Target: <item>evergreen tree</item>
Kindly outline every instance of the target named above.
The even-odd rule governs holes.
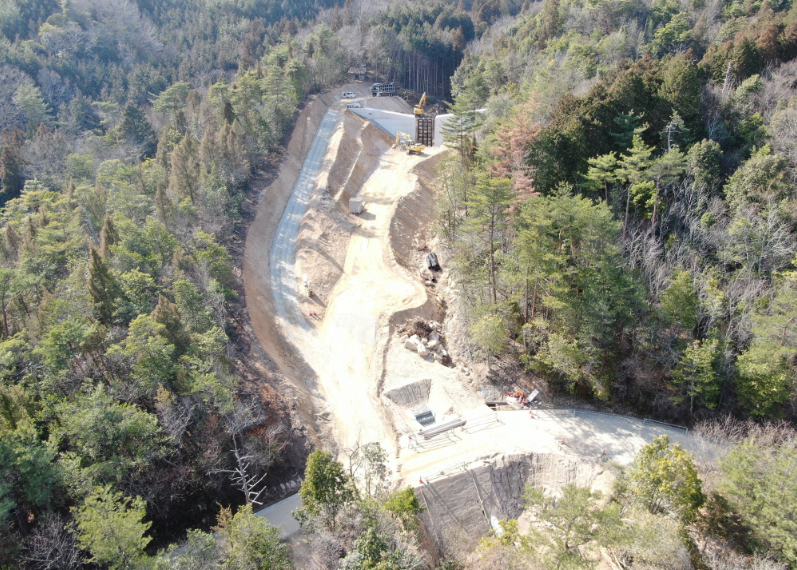
[[[308,457],[305,472],[305,477],[299,492],[302,502],[301,510],[297,513],[300,521],[309,516],[323,514],[330,518],[330,523],[334,526],[335,518],[342,507],[354,498],[354,492],[341,464],[333,460],[331,454],[317,449]]]
[[[4,130],[0,139],[0,145],[2,145],[2,150],[0,153],[0,180],[2,183],[2,194],[6,200],[13,198],[19,195],[24,187],[25,180],[24,175],[24,170],[25,164],[22,153],[25,140],[24,133],[19,129],[15,127],[11,129]]]
[[[88,289],[94,303],[94,310],[98,321],[103,324],[108,325],[112,324],[114,311],[115,301],[119,294],[118,287],[113,276],[102,257],[101,253],[97,249],[92,247],[90,254],[91,258],[89,272],[89,280]]]
[[[585,177],[591,189],[603,189],[605,194],[605,200],[608,205],[609,202],[609,186],[620,179],[616,173],[618,166],[617,157],[615,151],[611,153],[587,160],[590,166]]]
[[[620,166],[618,173],[627,184],[627,197],[622,237],[625,239],[627,232],[630,210],[631,199],[633,192],[633,186],[643,182],[645,174],[651,163],[651,156],[654,150],[652,146],[647,146],[644,142],[640,133],[636,132],[633,136],[633,144],[626,155],[623,155],[620,160]]]
[[[103,258],[108,259],[110,256],[110,247],[119,242],[119,235],[115,227],[112,216],[108,213],[106,213],[100,235],[100,252]]]
[[[684,173],[686,166],[686,160],[684,156],[675,145],[660,157],[652,162],[647,174],[655,183],[655,190],[653,198],[651,232],[655,235],[659,203],[659,197],[662,186],[668,186],[677,182]]]
[[[122,120],[119,126],[119,133],[122,138],[136,145],[141,145],[141,157],[149,157],[157,150],[157,140],[154,132],[150,124],[141,110],[133,104],[129,103],[125,107],[122,116]]]
[[[176,304],[172,303],[163,295],[159,295],[158,303],[152,314],[152,319],[165,327],[159,332],[170,344],[174,345],[177,357],[185,354],[189,347],[190,343],[190,338],[183,325],[179,309]]]
[[[489,275],[492,301],[497,304],[497,276],[495,253],[500,241],[501,236],[507,225],[508,209],[513,197],[512,190],[512,181],[508,179],[492,179],[488,174],[484,173],[479,178],[468,205],[469,218],[467,222],[487,244],[488,250]]]
[[[682,448],[680,444],[671,445],[668,435],[661,435],[639,451],[628,473],[629,488],[634,496],[652,513],[670,513],[677,516],[686,523],[690,522],[705,501],[702,489],[702,484],[697,472],[692,454]]]
[[[145,501],[139,497],[132,500],[112,490],[110,486],[96,487],[79,508],[73,509],[77,525],[78,543],[91,554],[90,562],[116,570],[132,570],[140,568],[147,558],[144,549],[151,539],[144,536],[152,524],[141,520],[146,516]]]
[[[181,200],[188,198],[193,202],[195,201],[195,196],[198,190],[199,178],[199,171],[198,150],[196,142],[191,133],[186,133],[179,145],[173,150],[171,157],[171,175],[169,184],[170,190]]]
[[[694,404],[696,399],[710,409],[716,408],[720,389],[719,380],[715,370],[715,362],[719,345],[717,339],[704,342],[695,339],[687,348],[681,356],[678,365],[673,373],[673,383],[680,390],[681,394],[675,398],[676,403],[688,398],[690,406],[690,414],[694,414]]]

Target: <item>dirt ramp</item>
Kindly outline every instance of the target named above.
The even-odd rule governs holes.
[[[432,379],[424,379],[418,381],[412,382],[396,388],[386,391],[383,395],[399,406],[407,408],[413,408],[424,404],[428,401],[431,389]]]

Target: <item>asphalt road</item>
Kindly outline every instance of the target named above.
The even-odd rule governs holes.
[[[301,506],[301,500],[298,493],[288,497],[277,503],[261,510],[256,513],[256,516],[267,519],[270,524],[274,526],[280,527],[280,538],[286,538],[291,536],[301,529],[298,521],[291,515],[293,511]]]

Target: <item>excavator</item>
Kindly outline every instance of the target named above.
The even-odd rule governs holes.
[[[421,144],[416,144],[411,136],[402,132],[397,132],[395,143],[393,147],[402,150],[406,150],[408,155],[419,154],[425,150],[426,146]]]
[[[418,104],[415,106],[414,111],[415,115],[424,115],[424,109],[427,103],[427,99],[426,92],[424,92]]]

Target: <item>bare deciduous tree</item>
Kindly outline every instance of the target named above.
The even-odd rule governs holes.
[[[66,521],[58,514],[53,514],[42,520],[28,541],[28,548],[24,556],[25,566],[32,570],[76,570],[83,566],[81,554],[76,542],[76,537],[72,529],[71,524]]]

